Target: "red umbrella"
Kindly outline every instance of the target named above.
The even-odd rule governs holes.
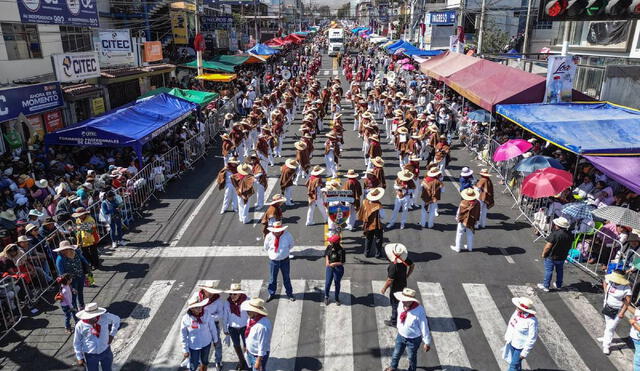
[[[523,181],[521,188],[521,194],[533,198],[540,198],[553,196],[560,193],[573,185],[573,178],[572,174],[564,170],[549,167],[547,168],[537,170],[526,177]]]

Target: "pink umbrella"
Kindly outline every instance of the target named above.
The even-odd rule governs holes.
[[[496,162],[506,161],[516,157],[526,152],[532,148],[532,144],[525,140],[521,139],[512,139],[501,145],[496,149],[493,156],[493,160]]]
[[[408,58],[405,58],[401,60],[400,59],[399,64],[404,64],[409,63],[412,61]]]
[[[402,69],[405,70],[412,71],[416,69],[414,65],[410,64],[404,64],[406,65],[402,65]]]

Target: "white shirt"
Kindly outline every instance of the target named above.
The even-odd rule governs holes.
[[[109,346],[109,336],[115,336],[120,326],[120,318],[116,315],[109,313],[105,313],[100,316],[97,324],[101,326],[98,336],[92,334],[92,325],[79,320],[75,325],[74,340],[73,344],[77,360],[84,360],[84,353],[99,354],[105,351]]]
[[[613,308],[619,309],[622,307],[624,298],[627,296],[631,296],[632,292],[630,286],[622,285],[607,281],[607,292],[605,295],[604,303],[608,305]]]
[[[209,304],[204,307],[205,313],[211,316],[215,322],[220,322],[225,325],[227,321],[224,310],[224,299],[220,298]],[[226,327],[225,328],[225,332],[227,332]]]
[[[538,322],[536,316],[529,316],[526,318],[521,318],[518,314],[517,309],[510,318],[504,338],[506,342],[511,344],[515,349],[522,349],[521,356],[526,357],[536,342],[538,334]]]
[[[292,235],[288,231],[284,231],[281,235],[279,241],[279,247],[277,253],[275,250],[275,235],[271,232],[265,237],[264,244],[264,248],[267,253],[270,260],[274,260],[278,261],[283,260],[289,257],[290,251],[294,246],[294,241]]]
[[[198,323],[196,319],[187,312],[183,317],[181,323],[181,335],[183,350],[184,353],[189,352],[189,349],[197,350],[205,347],[212,343],[218,343],[218,337],[217,332],[213,318],[205,313],[201,318],[203,323]]]
[[[430,345],[431,341],[431,336],[426,314],[424,307],[420,305],[408,312],[404,323],[403,324],[400,318],[401,313],[405,310],[402,301],[398,305],[397,329],[399,334],[405,338],[411,339],[419,337],[422,337],[422,342],[427,345]]]
[[[241,310],[239,316],[235,314],[231,311],[231,305],[228,300],[224,300],[224,310],[226,314],[227,322],[227,327],[239,328],[246,327],[248,319],[248,315],[246,311]],[[245,300],[247,301],[252,298],[247,297]]]
[[[636,340],[640,340],[640,331],[638,331],[632,324],[630,331],[630,336],[631,338]],[[633,317],[634,320],[636,321],[640,321],[640,313],[636,313]]]
[[[248,335],[246,338],[246,347],[248,352],[255,356],[265,356],[270,350],[270,346],[272,327],[270,320],[266,317],[262,317],[257,323],[252,326]],[[248,321],[246,325],[248,326]]]

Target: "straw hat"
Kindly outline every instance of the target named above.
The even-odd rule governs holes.
[[[379,156],[374,157],[376,158],[371,159],[371,163],[375,166],[378,167],[383,167],[384,165],[384,160]]]
[[[469,176],[473,174],[473,170],[472,170],[468,167],[463,167],[460,175],[463,177]]]
[[[224,118],[228,120],[229,120],[233,119],[234,115],[233,113],[229,113],[225,114]]]
[[[291,169],[297,169],[298,165],[298,164],[297,160],[293,159],[287,159],[285,162],[285,166]]]
[[[346,178],[358,178],[359,176],[359,174],[354,171],[356,170],[352,169],[349,169],[345,175]]]
[[[246,295],[248,294],[247,291],[243,290],[240,283],[231,283],[230,288],[229,290],[225,291],[225,293],[230,294],[242,294]]]
[[[605,275],[605,280],[621,285],[625,285],[626,286],[630,285],[630,281],[625,278],[624,275],[623,275],[615,271],[607,275]]]
[[[311,170],[310,175],[317,176],[321,174],[325,171],[325,168],[322,167],[318,165],[315,165]]]
[[[481,171],[480,169],[479,175],[487,177],[491,177],[492,175],[490,173],[488,169],[482,169]]]
[[[37,181],[36,180],[35,185],[39,188],[47,188],[48,186],[48,181],[45,179],[41,179]]]
[[[263,299],[259,298],[255,298],[250,300],[242,302],[240,309],[245,311],[248,312],[252,312],[260,314],[265,316],[269,315],[265,308],[265,303]]]
[[[89,214],[89,211],[82,207],[78,207],[80,208],[75,209],[75,211],[71,216],[74,218],[78,218],[81,216]]]
[[[307,148],[307,144],[303,142],[299,141],[298,141],[294,143],[294,147],[298,150],[305,150]]]
[[[408,253],[406,246],[402,244],[398,243],[391,243],[386,245],[385,246],[385,253],[389,261],[396,263],[400,261],[406,260]]]
[[[278,203],[282,203],[286,202],[286,198],[280,194],[276,194],[272,196],[272,198],[271,202],[268,202],[267,205],[273,205]]]
[[[410,288],[404,288],[403,291],[396,292],[395,291],[394,296],[398,301],[403,302],[419,302],[416,298],[416,291]]]
[[[31,238],[26,237],[28,236],[22,235],[18,237],[17,242],[17,243],[22,242],[27,242],[31,241]]]
[[[340,186],[340,181],[336,179],[331,179],[333,180],[329,180],[326,184],[326,189],[331,190],[339,190]]]
[[[33,230],[38,228],[39,227],[31,223],[29,223],[25,228],[25,232],[28,233]]]
[[[400,115],[399,116],[403,115],[403,111],[399,109],[396,109],[392,112],[396,115]]]
[[[368,118],[373,118],[373,114],[371,112],[367,111],[361,115],[363,116],[361,117]]]
[[[421,161],[421,158],[417,156],[414,154],[412,154],[411,156],[410,154],[409,161],[417,162]]]
[[[227,164],[239,164],[239,161],[234,157],[230,158],[227,162]]]
[[[409,181],[413,179],[414,175],[411,171],[404,169],[406,170],[399,171],[397,174],[397,176],[400,180],[405,181]]]
[[[526,297],[514,297],[516,298],[512,298],[512,303],[519,309],[525,312],[535,315],[536,311],[533,309],[534,305],[532,300]]]
[[[371,201],[377,201],[381,199],[384,195],[385,191],[384,188],[378,187],[371,190],[367,193],[366,198]]]
[[[242,175],[248,175],[252,174],[252,167],[248,164],[244,163],[237,167],[238,173],[240,173]]]
[[[405,95],[401,92],[397,92],[395,95],[396,98],[403,98],[404,96]]]
[[[479,196],[479,192],[477,191],[473,188],[465,188],[461,193],[461,197],[465,200],[477,200]]]
[[[281,221],[275,221],[272,226],[267,228],[270,232],[281,232],[287,229],[288,227],[289,226],[284,226]]]
[[[442,174],[440,170],[436,167],[432,167],[434,168],[429,169],[426,176],[434,178],[439,176]]]
[[[564,217],[560,217],[553,219],[553,221],[552,222],[557,226],[564,229],[568,229],[570,226],[570,222]]]
[[[97,303],[90,303],[86,305],[84,309],[76,313],[76,317],[81,320],[88,320],[99,316],[107,312],[108,311],[104,308],[98,306]]]
[[[330,133],[325,134],[325,136],[332,139],[336,139],[336,137],[334,133],[332,132],[328,132]]]
[[[408,134],[408,129],[405,127],[401,127],[397,129],[399,134]]]
[[[78,249],[76,245],[72,245],[70,242],[65,240],[60,243],[58,248],[51,250],[55,252],[60,252],[64,250],[68,250],[69,249],[74,250]]]
[[[217,289],[216,287],[209,285],[202,285],[198,287],[200,288],[198,289],[203,290],[211,294],[218,294],[223,293],[223,290]]]
[[[11,221],[15,221],[17,218],[15,214],[13,209],[7,209],[7,210],[0,212],[0,218],[5,219]]]

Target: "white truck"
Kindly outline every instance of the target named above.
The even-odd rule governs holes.
[[[328,56],[335,56],[339,53],[344,53],[344,30],[341,28],[330,28],[328,31],[328,39],[329,43],[328,50]]]

